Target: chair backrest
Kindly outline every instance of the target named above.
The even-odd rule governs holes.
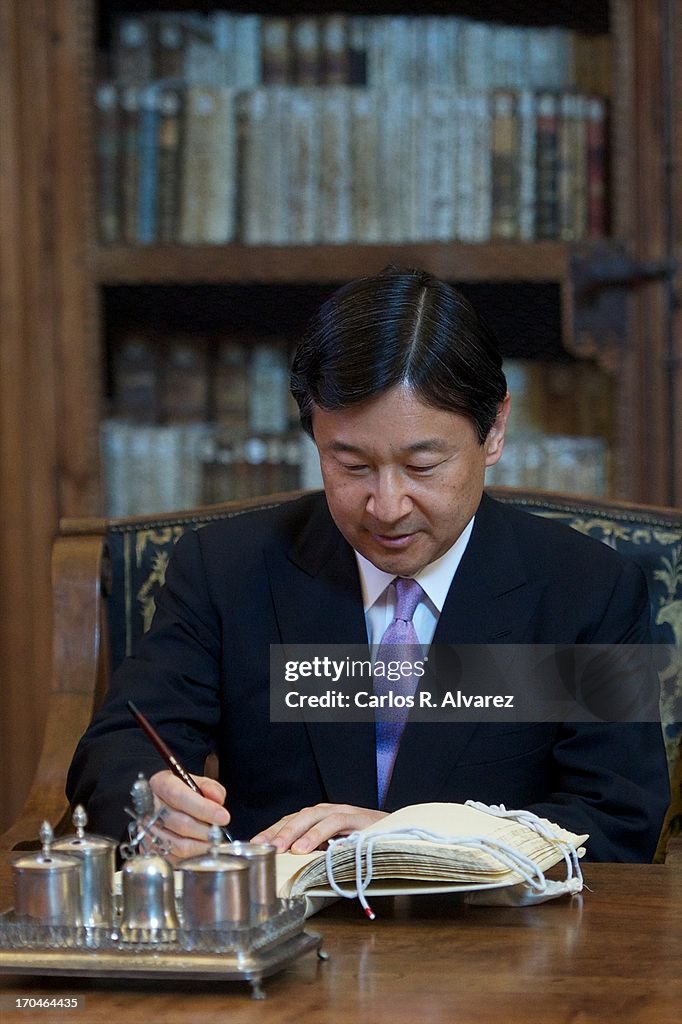
[[[134,648],[153,617],[156,594],[163,581],[173,545],[186,530],[294,499],[296,492],[152,517],[66,521],[55,544],[53,563],[55,598],[55,672],[46,745],[33,788],[43,786],[39,804],[51,793],[53,819],[59,806],[64,809],[59,763],[63,774],[76,741],[105,692],[112,669]],[[637,560],[646,574],[652,602],[655,642],[667,645],[667,662],[661,673],[661,709],[673,788],[673,800],[663,832],[664,837],[682,832],[681,768],[682,726],[675,711],[682,698],[682,520],[682,512],[620,502],[492,487],[489,493],[501,501],[556,520],[600,540]]]
[[[672,799],[663,827],[656,858],[663,861],[669,840],[682,834],[682,722],[679,715],[682,702],[682,511],[604,499],[594,499],[505,488],[490,488],[491,495],[501,501],[560,522],[601,541],[638,562],[646,575],[652,607],[653,641],[666,646],[659,671],[661,688],[660,710],[671,782]]]
[[[682,512],[606,500],[581,498],[503,488],[490,488],[491,495],[501,501],[564,523],[581,532],[596,538],[637,561],[645,572],[651,595],[655,642],[667,645],[666,665],[661,674],[661,710],[667,751],[676,798],[666,827],[679,830],[682,825],[682,801],[679,775],[681,761],[682,723],[677,720],[682,691],[682,663],[676,653],[682,651]],[[225,516],[241,515],[251,507],[260,507],[291,499],[291,494],[238,505],[159,517],[152,521],[121,520],[108,524],[107,539],[112,568],[111,592],[109,599],[109,624],[112,664],[116,665],[126,653],[133,651],[140,636],[148,626],[153,614],[155,594],[162,581],[173,544],[184,531]]]

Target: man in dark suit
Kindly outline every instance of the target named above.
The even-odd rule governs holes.
[[[588,855],[597,860],[650,860],[668,799],[667,772],[660,727],[656,722],[407,722],[397,744],[379,768],[374,722],[270,721],[269,644],[377,644],[397,620],[401,586],[419,584],[410,623],[420,644],[642,644],[648,641],[649,600],[640,569],[606,547],[565,528],[500,506],[483,495],[484,473],[501,457],[510,402],[495,340],[468,302],[456,291],[420,271],[392,271],[340,288],[315,317],[293,363],[292,390],[319,451],[326,493],[202,528],[178,541],[152,626],[137,655],[118,670],[109,697],[76,750],[68,782],[69,798],[86,803],[93,826],[116,835],[124,829],[126,794],[138,770],[150,775],[155,795],[169,807],[163,833],[177,858],[199,851],[210,823],[228,824],[235,835],[302,851],[377,820],[388,811],[418,801],[472,799],[530,809],[576,832],[589,832]],[[131,697],[150,718],[179,758],[199,779],[204,796],[191,791],[165,769],[125,707]],[[217,749],[221,783],[201,777],[205,756]]]

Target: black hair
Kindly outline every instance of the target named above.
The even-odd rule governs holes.
[[[505,398],[507,387],[496,337],[472,305],[457,289],[422,270],[389,267],[376,276],[355,280],[337,290],[314,315],[294,356],[291,374],[291,391],[298,404],[302,426],[312,437],[312,415],[315,407],[331,411],[359,404],[398,385],[405,385],[427,405],[468,416],[475,426],[482,445],[495,421],[499,404]]]

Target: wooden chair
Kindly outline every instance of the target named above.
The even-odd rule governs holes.
[[[161,586],[172,547],[182,533],[216,520],[245,514],[250,509],[268,507],[292,500],[297,494],[285,494],[151,517],[64,520],[53,548],[54,635],[53,639],[54,665],[48,718],[42,753],[31,790],[21,817],[0,840],[0,854],[37,835],[41,821],[47,817],[58,832],[69,824],[69,812],[63,790],[66,772],[78,740],[107,689],[111,671],[134,646],[151,621],[156,591]],[[492,487],[489,492],[499,500],[567,524],[635,558],[643,566],[650,588],[656,642],[667,645],[671,655],[661,674],[661,708],[674,797],[663,830],[657,859],[663,860],[670,837],[682,833],[682,723],[675,718],[682,691],[682,511],[617,502]]]

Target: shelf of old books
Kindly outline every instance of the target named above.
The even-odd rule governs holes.
[[[287,395],[287,360],[302,325],[272,314],[270,294],[278,289],[302,310],[335,285],[392,265],[421,266],[452,283],[503,289],[514,282],[551,292],[560,311],[574,246],[607,248],[614,217],[609,190],[613,45],[606,2],[559,3],[543,14],[533,2],[425,4],[417,13],[406,4],[380,4],[371,15],[359,4],[311,6],[207,3],[105,0],[95,5],[98,59],[93,105],[95,181],[92,275],[101,292],[108,381],[101,436],[107,512],[128,515],[320,484],[314,448],[301,435]],[[517,395],[518,429],[500,482],[601,495],[611,486],[611,382],[590,360],[574,361],[561,347],[564,325],[559,311],[542,326],[516,324],[526,348],[504,350]],[[167,317],[172,289],[199,315],[181,329]],[[515,310],[540,323],[544,300],[516,297]],[[263,323],[235,324],[243,304],[262,311]],[[211,287],[225,292],[212,322],[204,310]],[[486,312],[504,308],[510,299],[485,295]],[[143,315],[142,306],[157,301],[158,315]],[[559,340],[548,356],[546,338]]]
[[[106,245],[210,244],[285,245],[456,243],[598,239],[608,234],[608,153],[611,38],[605,33],[545,24],[513,24],[460,14],[455,3],[451,13],[408,15],[389,13],[246,13],[222,9],[208,11],[114,11],[94,97],[98,238]]]
[[[135,301],[139,320],[133,325],[121,321],[110,339],[109,411],[100,428],[107,513],[113,515],[142,514],[322,485],[315,445],[298,427],[298,411],[288,391],[288,365],[300,331],[297,318],[286,318],[286,298],[275,299],[272,285],[249,291],[249,306],[259,308],[279,327],[276,334],[254,333],[238,320],[225,289],[196,286],[171,303],[168,287],[155,287],[169,322],[161,324],[148,288],[104,289],[135,294],[116,298],[120,305]],[[542,332],[556,336],[542,358],[527,358],[520,340],[514,350],[511,335],[502,338],[506,350],[505,371],[514,400],[505,458],[490,472],[489,483],[604,496],[610,489],[615,381],[601,368],[589,359],[556,358],[561,345],[557,330],[528,284],[512,287],[526,296],[528,330],[537,350]],[[317,294],[292,286],[293,306],[304,320],[307,305],[314,305]],[[210,302],[227,310],[227,323],[217,326]],[[112,296],[108,309],[112,322],[122,314]]]

